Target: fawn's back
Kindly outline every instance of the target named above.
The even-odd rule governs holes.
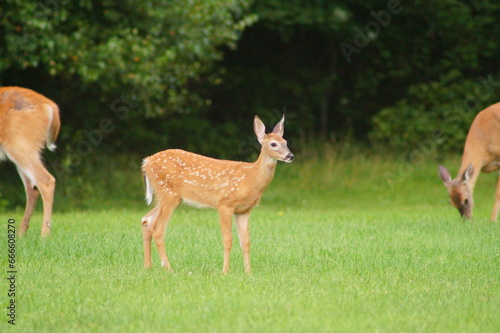
[[[222,206],[235,207],[235,212],[245,211],[257,205],[260,199],[262,188],[268,185],[272,177],[268,179],[255,179],[256,167],[253,163],[241,162],[215,159],[177,149],[170,149],[155,154],[145,159],[143,165],[143,170],[150,182],[150,190],[154,191],[159,201],[181,199],[186,203],[198,207],[207,207],[216,208]]]

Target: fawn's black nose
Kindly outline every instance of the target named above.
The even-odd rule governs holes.
[[[285,161],[289,162],[293,161],[295,156],[291,153],[287,155],[285,159]]]

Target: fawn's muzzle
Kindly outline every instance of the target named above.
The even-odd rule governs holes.
[[[284,160],[286,162],[292,162],[294,159],[294,155],[291,153],[287,155]]]

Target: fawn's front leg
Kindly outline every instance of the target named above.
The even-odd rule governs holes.
[[[223,241],[224,253],[223,270],[223,274],[227,274],[229,271],[230,253],[232,245],[232,218],[234,211],[233,209],[226,207],[219,207],[218,209]]]
[[[249,226],[249,222],[250,212],[242,214],[236,214],[236,222],[240,243],[242,249],[244,262],[245,270],[247,274],[251,274],[250,257],[250,245]]]

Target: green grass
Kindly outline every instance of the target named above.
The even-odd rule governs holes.
[[[145,206],[105,208],[106,197],[99,209],[66,211],[54,213],[53,233],[49,239],[39,239],[41,212],[35,214],[27,237],[17,240],[17,330],[25,332],[495,332],[500,331],[500,278],[500,225],[488,221],[494,198],[495,176],[482,175],[476,187],[475,220],[464,223],[449,205],[446,192],[437,175],[437,165],[431,161],[417,165],[395,181],[394,170],[409,166],[406,162],[380,156],[307,156],[308,161],[279,166],[275,179],[251,217],[253,275],[245,276],[239,246],[235,237],[229,275],[222,276],[222,244],[216,211],[181,207],[175,212],[167,232],[167,250],[174,272],[167,273],[160,269],[157,254],[154,248],[154,270],[142,270],[142,237],[139,220],[149,209]],[[8,218],[21,219],[22,211],[0,214],[0,220],[5,227]],[[7,307],[5,279],[0,288],[2,306]],[[458,169],[458,160],[454,158],[444,162],[452,170]],[[4,314],[0,323],[0,331],[10,329]],[[2,253],[5,273],[7,269],[7,249],[2,245]]]

